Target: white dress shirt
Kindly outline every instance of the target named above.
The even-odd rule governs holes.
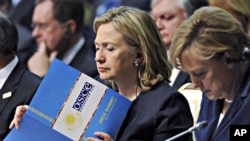
[[[0,89],[1,89],[7,79],[17,64],[18,63],[18,59],[16,55],[15,58],[8,64],[4,67],[5,68],[0,69]]]

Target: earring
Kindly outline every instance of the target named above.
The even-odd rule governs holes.
[[[135,66],[138,67],[139,67],[139,62],[136,60],[134,63]]]

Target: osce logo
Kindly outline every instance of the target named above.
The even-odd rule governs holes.
[[[90,94],[90,93],[94,87],[93,85],[87,82],[86,81],[82,89],[75,102],[73,106],[73,110],[74,109],[80,112],[81,112],[81,111],[85,104]]]

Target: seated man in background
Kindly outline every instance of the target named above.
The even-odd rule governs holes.
[[[169,49],[171,44],[171,40],[176,30],[183,21],[187,18],[187,14],[184,7],[187,0],[152,0],[151,4],[152,8],[151,14],[156,23],[157,26],[159,30],[164,43],[165,43],[166,52],[169,53]],[[172,72],[170,79],[170,85],[176,88],[177,89],[181,87],[184,84],[191,81],[190,80],[189,75],[185,72],[183,72],[173,67]]]
[[[94,58],[95,55],[93,38],[90,34],[86,35],[83,30],[83,4],[82,0],[39,0],[36,6],[34,11],[33,18],[34,29],[32,35],[36,40],[38,47],[38,51],[29,59],[28,63],[28,67],[30,71],[36,74],[41,77],[44,77],[49,67],[52,60],[56,57],[61,60],[65,63],[92,77],[94,77],[98,74]]]

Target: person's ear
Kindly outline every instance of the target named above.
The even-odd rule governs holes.
[[[142,53],[140,52],[139,51],[136,55],[136,58],[141,58],[142,57]]]
[[[142,62],[144,57],[143,56],[142,52],[137,52],[136,55],[135,59],[140,63]]]

